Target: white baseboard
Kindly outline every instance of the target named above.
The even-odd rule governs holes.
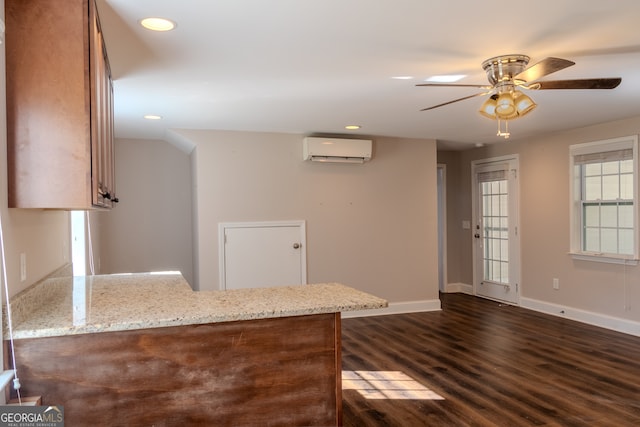
[[[563,317],[572,320],[640,337],[640,322],[615,317],[547,302],[524,297],[521,297],[519,307],[532,310],[559,317]],[[404,302],[390,303],[387,308],[344,312],[342,314],[342,318],[351,318],[420,312],[437,311],[441,310],[441,304],[439,300],[427,300]],[[473,286],[462,283],[447,284],[446,291],[453,293],[458,292],[473,295]]]
[[[522,297],[520,300],[520,307],[548,314],[569,319],[596,326],[628,334],[636,336],[640,336],[640,322],[623,319],[574,308],[550,303],[533,299]]]
[[[462,283],[448,283],[445,287],[445,293],[463,293],[471,295],[473,295],[473,286],[468,284]]]
[[[441,310],[441,304],[439,299],[433,300],[426,300],[405,302],[389,303],[388,307],[379,309],[375,309],[354,311],[342,312],[341,318],[349,318],[362,317],[386,315],[410,313],[416,312],[437,311]]]

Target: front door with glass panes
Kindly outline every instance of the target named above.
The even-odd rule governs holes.
[[[518,221],[518,157],[510,157],[476,162],[472,163],[473,183],[474,188],[473,197],[474,214],[473,221],[474,263],[474,291],[476,295],[515,304],[519,303],[519,267],[520,263]]]

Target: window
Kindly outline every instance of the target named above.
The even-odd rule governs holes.
[[[613,262],[625,262],[638,259],[637,206],[637,136],[601,141],[570,146],[572,178],[572,205],[571,220],[572,239],[571,252],[577,258]]]
[[[508,182],[505,169],[495,171],[478,173],[477,179],[480,183],[480,201],[482,205],[481,212],[483,247],[484,280],[489,282],[509,284],[509,252],[508,199]]]

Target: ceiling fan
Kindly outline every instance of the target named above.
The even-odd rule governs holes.
[[[539,81],[543,77],[576,64],[572,61],[553,57],[546,58],[527,68],[530,59],[527,55],[513,54],[493,57],[484,61],[481,66],[486,72],[490,85],[439,83],[424,83],[416,86],[447,87],[472,87],[483,89],[483,92],[460,98],[426,108],[420,111],[430,110],[475,97],[489,95],[488,99],[483,104],[479,113],[488,118],[498,120],[498,136],[509,138],[508,121],[524,116],[536,107],[535,102],[520,90],[579,89],[613,89],[621,83],[621,78],[603,78]],[[505,126],[503,130],[501,126],[503,122]]]

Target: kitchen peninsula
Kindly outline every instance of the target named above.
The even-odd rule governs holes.
[[[218,425],[339,425],[341,418],[340,312],[386,307],[387,301],[337,283],[236,290],[194,292],[179,274],[134,274],[85,277],[51,277],[15,296],[11,301],[15,356],[23,395],[40,395],[44,405],[63,405],[68,425],[153,425],[157,426]],[[6,327],[5,344],[10,347]]]

